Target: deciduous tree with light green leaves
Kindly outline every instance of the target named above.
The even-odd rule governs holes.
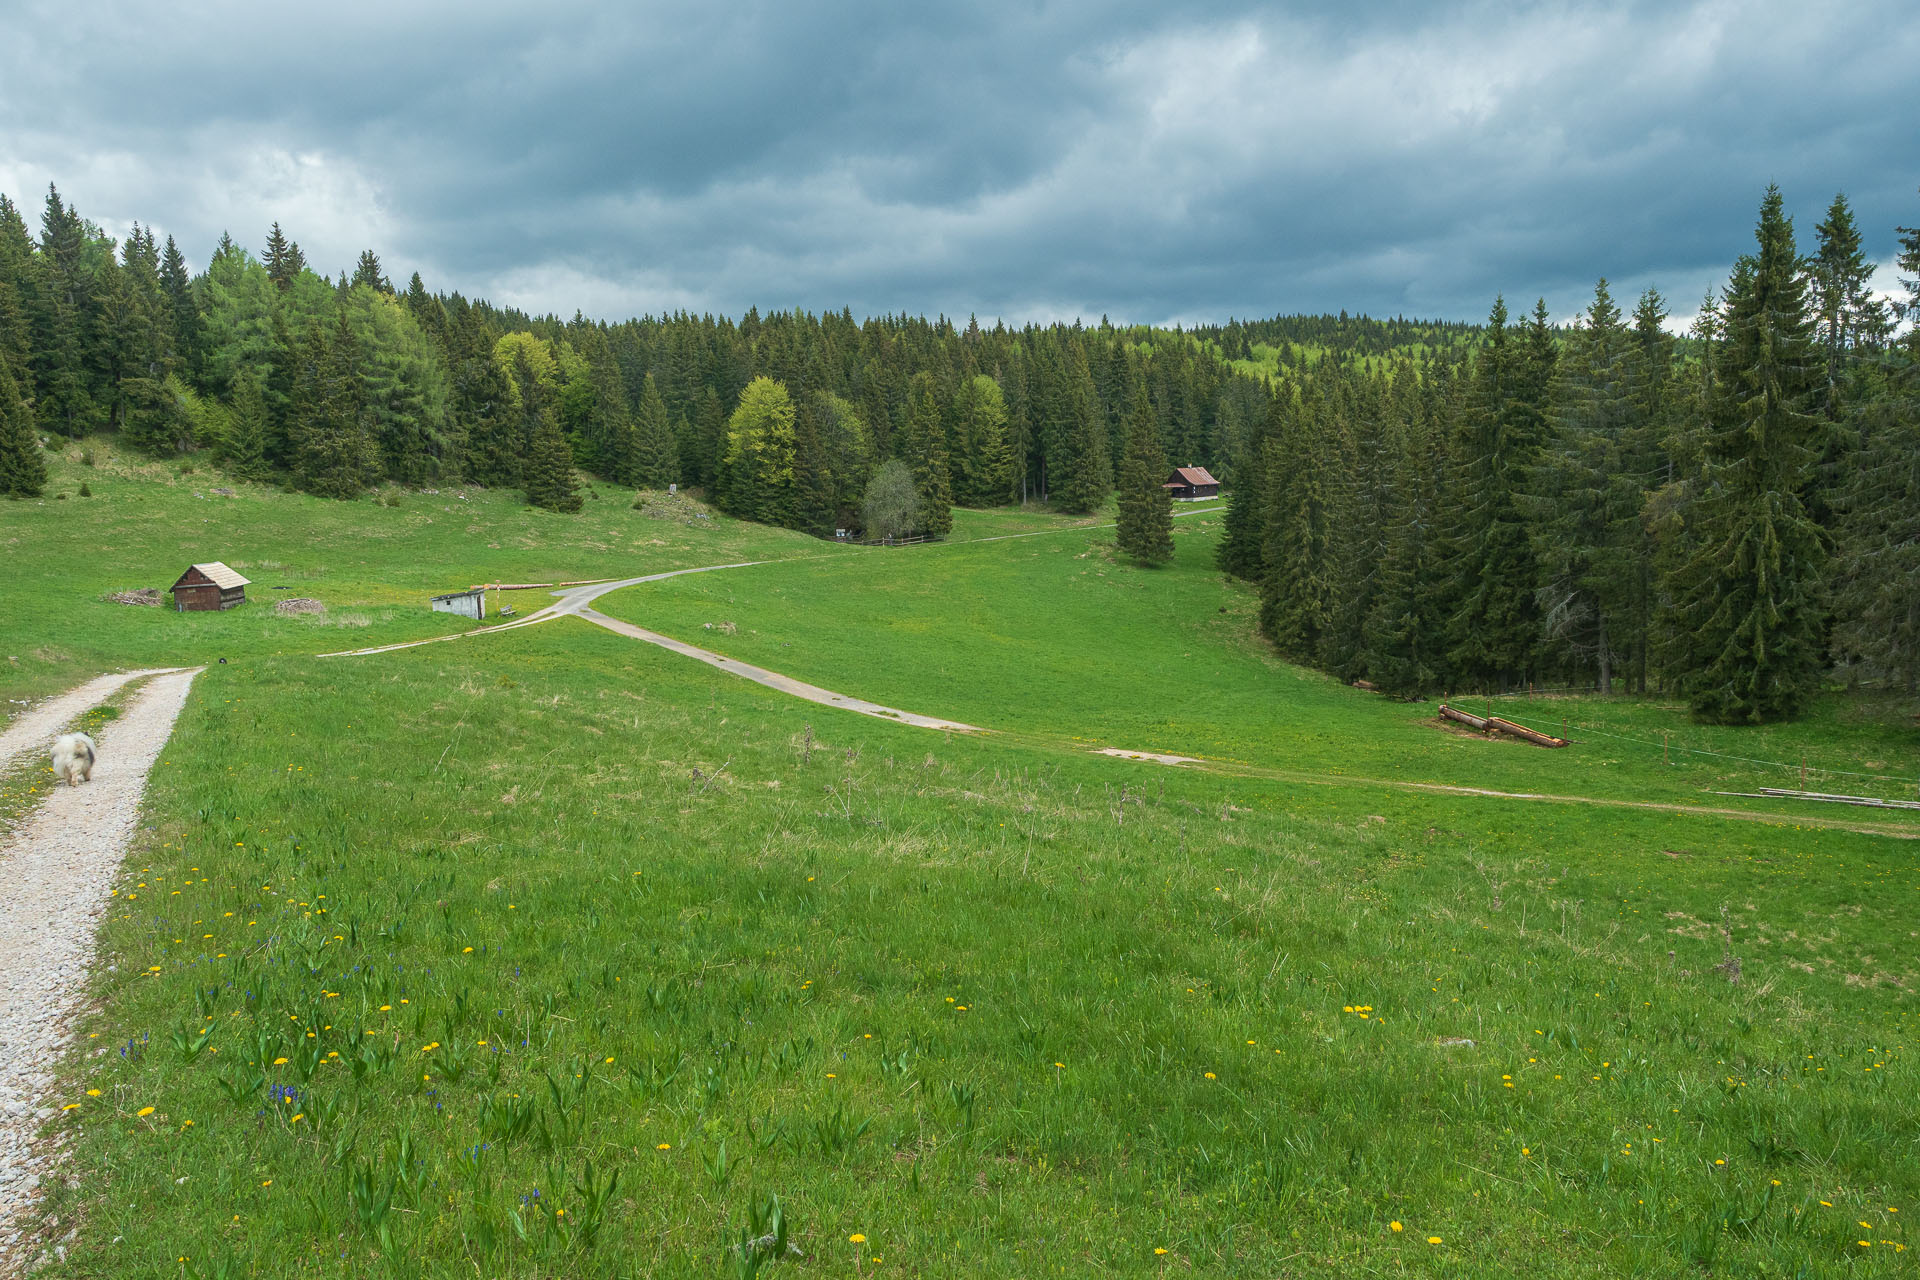
[[[795,409],[785,385],[763,375],[752,380],[742,392],[739,404],[729,420],[718,496],[720,506],[730,514],[770,524],[786,524],[791,512],[795,437]]]

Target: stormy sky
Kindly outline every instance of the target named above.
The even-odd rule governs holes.
[[[1570,315],[1605,274],[1622,299],[1656,285],[1684,315],[1747,247],[1763,188],[1777,181],[1806,243],[1836,190],[1848,193],[1875,259],[1891,260],[1895,224],[1920,225],[1920,135],[1913,94],[1920,38],[1909,0],[1618,5],[1018,2],[957,5],[492,3],[127,4],[9,0],[0,16],[0,185],[36,220],[48,181],[113,235],[137,218],[173,235],[200,266],[223,229],[256,251],[277,218],[320,270],[335,273],[372,246],[393,276],[535,310],[613,318],[678,308],[725,313],[791,308],[1170,323],[1334,309],[1478,320],[1496,292]]]

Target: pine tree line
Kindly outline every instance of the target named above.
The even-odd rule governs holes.
[[[1896,338],[1895,315],[1866,288],[1873,267],[1844,196],[1835,199],[1805,255],[1773,188],[1761,207],[1755,246],[1703,308],[1685,348],[1666,332],[1667,303],[1650,290],[1624,315],[1603,279],[1578,323],[1557,332],[1540,304],[1517,325],[1500,299],[1470,344],[1422,342],[1426,352],[1376,360],[1364,351],[1283,365],[1267,416],[1234,467],[1220,567],[1259,586],[1262,630],[1284,656],[1402,695],[1568,684],[1681,693],[1703,719],[1752,723],[1796,715],[1822,680],[1837,675],[1917,691],[1920,669],[1920,328]],[[1920,322],[1920,231],[1900,228],[1904,316]]]
[[[1265,406],[1262,380],[1233,370],[1207,339],[1163,331],[1067,326],[1015,329],[894,315],[856,322],[850,313],[648,317],[618,324],[536,317],[428,289],[416,275],[397,291],[373,250],[332,281],[312,269],[299,245],[276,222],[258,258],[223,236],[204,272],[192,274],[178,246],[138,227],[118,245],[49,189],[37,234],[10,199],[0,195],[0,368],[13,378],[21,409],[0,408],[14,434],[114,431],[155,457],[208,449],[237,474],[344,498],[386,481],[415,486],[457,480],[524,490],[530,502],[565,510],[577,502],[578,472],[630,487],[700,486],[731,512],[824,534],[858,524],[866,483],[886,460],[902,459],[915,472],[925,532],[943,532],[950,508],[1044,499],[1064,511],[1092,511],[1108,499],[1134,404],[1144,394],[1162,451],[1189,464],[1221,467]]]
[[[1776,191],[1763,204],[1756,244],[1678,342],[1666,332],[1667,302],[1650,290],[1625,313],[1602,281],[1577,324],[1555,329],[1541,304],[1517,323],[1497,300],[1485,325],[1304,315],[1189,329],[995,325],[849,313],[650,316],[617,324],[526,314],[426,288],[417,274],[397,290],[372,250],[329,282],[276,223],[258,259],[225,236],[197,276],[176,244],[140,226],[116,243],[49,189],[36,230],[0,195],[0,492],[31,495],[46,483],[36,434],[111,431],[156,457],[207,449],[236,475],[348,498],[374,485],[464,482],[518,489],[542,507],[578,509],[581,472],[621,486],[697,485],[730,513],[822,534],[861,526],[873,477],[896,461],[913,486],[884,505],[923,534],[944,532],[952,508],[1040,500],[1069,513],[1095,510],[1119,488],[1125,550],[1146,564],[1166,557],[1165,464],[1204,465],[1228,482],[1222,568],[1259,586],[1263,631],[1287,657],[1403,694],[1569,683],[1684,692],[1702,716],[1735,721],[1791,716],[1826,674],[1920,688],[1920,338],[1894,321],[1920,319],[1920,231],[1898,229],[1905,303],[1891,311],[1870,294],[1871,257],[1844,198],[1836,198],[1803,255]]]

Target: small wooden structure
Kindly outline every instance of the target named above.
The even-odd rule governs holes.
[[[431,598],[432,611],[453,613],[475,620],[484,620],[486,612],[484,587],[471,590],[440,595]]]
[[[246,602],[245,588],[250,581],[220,561],[194,564],[170,587],[176,611],[217,611],[231,608]]]
[[[1542,747],[1565,748],[1571,741],[1540,732],[1500,717],[1492,716],[1480,717],[1443,703],[1438,708],[1439,717],[1491,734],[1498,733],[1518,738]]]
[[[1219,481],[1202,467],[1181,467],[1175,469],[1163,487],[1169,490],[1171,498],[1178,501],[1190,501],[1217,498],[1219,491]]]

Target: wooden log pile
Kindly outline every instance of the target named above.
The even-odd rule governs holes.
[[[1518,738],[1538,746],[1550,748],[1563,748],[1571,744],[1569,740],[1552,736],[1498,716],[1480,717],[1443,703],[1439,708],[1439,717],[1491,734],[1501,734]]]

